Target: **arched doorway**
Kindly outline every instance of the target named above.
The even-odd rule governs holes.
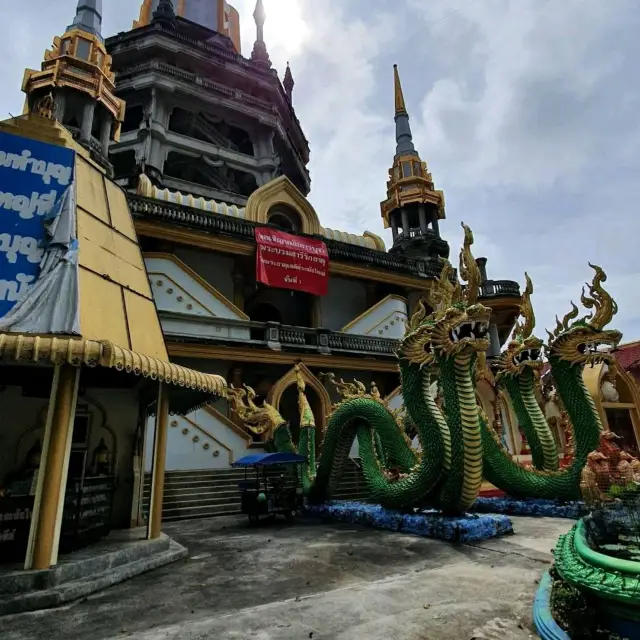
[[[586,368],[583,375],[586,386],[592,397],[604,428],[613,432],[620,437],[620,447],[636,457],[640,455],[640,391],[631,375],[622,367],[615,365],[601,365],[598,367]]]
[[[306,386],[305,393],[315,418],[316,426],[316,453],[320,450],[327,422],[331,409],[331,402],[328,392],[322,384],[304,364],[300,364],[294,367],[275,383],[271,389],[267,399],[269,403],[277,409],[284,418],[290,421],[292,433],[295,443],[299,434],[299,421],[297,375],[300,375]]]
[[[290,429],[294,443],[298,444],[300,435],[300,419],[298,401],[298,391],[296,383],[286,388],[281,397],[278,409],[283,418],[289,422]],[[316,421],[316,453],[319,453],[323,432],[322,425],[318,421],[322,415],[321,400],[316,391],[311,387],[307,387],[305,391],[306,396]]]

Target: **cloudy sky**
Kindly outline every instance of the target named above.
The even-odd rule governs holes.
[[[294,102],[312,149],[312,200],[324,226],[355,232],[367,230],[383,235],[378,203],[385,197],[385,183],[394,152],[392,64],[399,64],[416,145],[446,197],[447,219],[440,228],[456,255],[461,240],[460,221],[468,223],[476,234],[476,255],[487,255],[489,277],[523,281],[526,269],[534,281],[539,334],[569,309],[569,299],[578,299],[583,281],[591,276],[588,261],[601,265],[609,275],[609,288],[621,305],[615,324],[629,340],[640,339],[640,281],[638,195],[640,168],[640,85],[638,78],[640,7],[638,0],[349,0],[263,0],[268,14],[266,37],[271,57],[282,75],[289,59],[296,81]],[[3,7],[3,31],[11,36],[0,39],[0,116],[22,112],[20,86],[24,67],[38,66],[54,35],[60,35],[73,16],[77,0],[23,0]],[[129,29],[139,10],[139,0],[103,0],[105,35]],[[255,32],[252,16],[255,0],[237,0],[234,4],[242,15],[244,55],[249,55]]]

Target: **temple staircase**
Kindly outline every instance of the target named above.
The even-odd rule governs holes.
[[[238,514],[240,510],[240,494],[237,483],[244,478],[244,471],[240,469],[167,471],[165,475],[165,484],[163,504],[163,522]],[[356,461],[349,460],[334,500],[367,500],[367,493],[363,474]],[[146,473],[143,497],[143,514],[148,517],[151,478]]]

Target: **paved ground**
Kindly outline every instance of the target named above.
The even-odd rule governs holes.
[[[497,639],[522,640],[532,637],[531,605],[539,578],[552,558],[550,551],[559,535],[571,528],[570,520],[513,518],[517,535],[468,546],[453,546],[431,540],[352,526],[301,522],[292,527],[277,523],[257,530],[249,529],[243,520],[228,518],[170,524],[164,530],[190,549],[190,559],[141,576],[62,609],[0,618],[1,640],[177,640],[473,640]]]

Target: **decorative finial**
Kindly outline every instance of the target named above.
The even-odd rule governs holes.
[[[262,0],[257,0],[255,10],[253,14],[257,30],[256,40],[254,46],[251,56],[252,61],[259,65],[270,69],[272,65],[269,57],[264,39],[264,24],[266,20],[266,14]]]
[[[172,0],[160,0],[160,1],[156,9],[153,13],[153,21],[157,21],[170,28],[175,28],[175,24],[176,18],[174,6]]]
[[[395,111],[396,115],[403,114],[408,115],[406,108],[405,102],[400,79],[397,64],[394,64],[394,82],[395,104]]]
[[[531,296],[534,290],[532,280],[525,271],[525,276],[526,284],[525,289],[521,297],[521,301],[519,305],[520,316],[522,317],[522,322],[517,321],[515,327],[514,336],[519,337],[523,340],[531,336],[535,325],[535,315],[531,301]]]
[[[253,16],[257,26],[259,30],[258,37],[259,40],[263,40],[263,34],[262,30],[264,26],[266,19],[266,14],[262,0],[257,0],[256,5]]]
[[[66,29],[69,31],[73,29],[78,29],[94,35],[102,40],[101,30],[102,14],[102,0],[78,0],[76,15],[72,24]]]
[[[599,266],[589,263],[589,266],[596,272],[591,284],[587,284],[590,296],[582,295],[581,301],[586,308],[594,310],[595,312],[589,323],[594,329],[601,330],[609,323],[618,310],[617,304],[608,292],[603,289],[602,284],[608,279],[605,273]]]
[[[481,279],[481,274],[471,251],[471,248],[474,242],[474,237],[470,228],[463,223],[461,223],[464,233],[464,239],[463,246],[460,252],[459,267],[460,278],[467,283],[463,294],[467,305],[473,305],[477,300],[479,294]]]
[[[291,71],[289,62],[287,62],[287,66],[283,82],[284,89],[290,102],[292,101],[292,94],[295,83],[293,76]]]
[[[418,156],[412,140],[412,134],[409,122],[409,116],[406,108],[397,65],[394,65],[394,82],[396,137],[397,146],[396,149],[396,157],[402,155],[413,155]]]

